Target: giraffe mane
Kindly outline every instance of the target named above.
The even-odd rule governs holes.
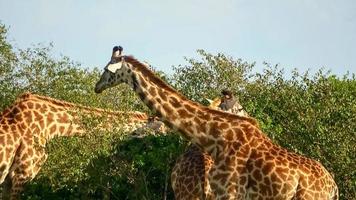
[[[35,99],[52,103],[56,105],[71,108],[77,108],[85,110],[91,112],[103,113],[111,115],[119,115],[126,114],[131,115],[137,119],[143,120],[147,120],[148,118],[147,114],[137,111],[114,111],[106,109],[96,108],[94,108],[64,101],[52,98],[52,97],[38,95],[30,92],[26,92],[22,94],[15,100],[15,104],[28,100]],[[13,106],[9,108],[4,110],[4,111],[0,116],[3,116],[7,113],[11,111]]]
[[[149,69],[147,65],[137,60],[137,59],[130,55],[131,56],[124,56],[125,61],[131,64],[132,64],[133,68],[139,68],[140,72],[146,77],[147,77],[161,88],[162,88],[170,92],[174,93],[180,98],[198,107],[202,107],[204,111],[206,111],[219,116],[222,116],[229,119],[230,120],[244,120],[248,122],[257,127],[258,127],[258,123],[256,119],[249,117],[240,116],[230,113],[228,113],[210,108],[202,105],[187,98],[176,90],[167,84]]]

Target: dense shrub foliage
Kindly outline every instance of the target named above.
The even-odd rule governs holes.
[[[300,73],[296,70],[287,76],[282,67],[265,64],[265,70],[261,73],[254,72],[254,63],[249,63],[220,54],[212,55],[202,50],[197,50],[201,59],[187,59],[187,64],[175,67],[172,77],[160,72],[161,76],[174,87],[192,100],[206,104],[204,98],[213,98],[218,96],[221,90],[227,88],[233,90],[246,110],[259,121],[262,130],[277,143],[284,147],[322,162],[334,175],[339,187],[342,199],[352,199],[356,197],[356,82],[354,74],[338,77],[328,72],[320,71],[316,74]],[[163,136],[148,136],[144,138],[133,138],[122,132],[108,133],[103,134],[93,131],[81,137],[57,138],[48,145],[49,158],[36,178],[27,185],[22,197],[24,199],[173,199],[170,183],[170,172],[176,159],[184,150],[187,143],[174,133]],[[0,105],[1,111],[11,104],[20,93],[27,91],[93,107],[99,107],[125,111],[132,110],[150,112],[126,86],[120,86],[109,90],[100,95],[94,94],[93,87],[99,76],[99,70],[85,68],[65,57],[54,57],[51,53],[52,46],[39,45],[26,49],[14,49],[6,38],[7,28],[0,24]]]

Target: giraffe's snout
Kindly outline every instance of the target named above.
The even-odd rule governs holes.
[[[103,90],[99,87],[98,86],[97,84],[94,90],[96,94],[97,93],[99,93],[97,94],[102,93]]]

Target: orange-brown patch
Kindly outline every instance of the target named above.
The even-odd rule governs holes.
[[[162,102],[162,100],[158,97],[154,99],[156,100],[154,101],[157,101],[160,105]]]
[[[35,117],[34,121],[39,121],[43,119],[43,116],[38,112],[37,111],[33,111],[34,117]]]
[[[190,118],[194,116],[189,113],[184,109],[179,109],[178,112],[180,118],[185,118],[183,119],[188,118]]]
[[[27,151],[28,155],[31,157],[32,157],[34,153],[32,148],[29,148]]]
[[[50,132],[50,133],[54,133],[56,131],[57,127],[55,124],[52,126],[51,125]]]
[[[192,106],[188,104],[184,104],[184,106],[188,112],[195,114],[194,113],[196,112],[196,108],[195,108]]]
[[[177,98],[173,96],[172,96],[170,97],[169,98],[169,102],[173,107],[178,108],[182,106],[179,102]]]
[[[157,94],[157,92],[155,88],[153,87],[149,87],[148,91],[154,98]]]
[[[236,136],[236,140],[241,141],[239,142],[246,143],[247,141],[247,140],[245,136],[245,132],[243,132],[243,130],[239,128],[234,128],[233,131],[234,131]]]
[[[67,114],[65,113],[61,114],[58,114],[57,117],[57,122],[62,124],[69,123],[69,118]]]
[[[288,176],[288,168],[281,167],[277,167],[276,166],[275,171],[279,177],[283,180],[286,180]]]
[[[201,124],[201,120],[197,117],[193,117],[195,118],[193,119],[196,124]]]
[[[212,117],[211,116],[209,113],[201,111],[202,110],[198,110],[197,113],[198,117],[206,121],[210,121]]]
[[[36,103],[35,104],[35,109],[37,110],[41,109],[42,106],[40,105],[42,104]]]
[[[234,139],[234,134],[232,130],[230,128],[226,133],[225,138],[226,140],[231,141]]]
[[[65,127],[64,126],[60,126],[59,129],[59,131],[62,135],[64,133]]]
[[[229,128],[229,124],[224,122],[220,124],[219,128],[221,129],[225,129]]]
[[[28,102],[27,105],[29,109],[33,109],[34,108],[34,104],[32,102]]]
[[[168,116],[173,114],[174,111],[173,110],[169,105],[168,103],[164,103],[162,106]]]
[[[262,181],[262,176],[263,178],[261,171],[259,169],[255,169],[252,174],[253,178],[257,181]]]
[[[273,171],[274,167],[274,163],[272,162],[265,162],[263,166],[262,165],[262,170],[263,174],[269,175],[268,174]]]
[[[161,88],[158,92],[159,95],[163,101],[167,101],[168,100],[167,95]]]
[[[39,124],[42,130],[43,128],[44,130],[44,120],[40,120],[39,123]]]

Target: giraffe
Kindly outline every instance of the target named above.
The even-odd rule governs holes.
[[[3,195],[4,199],[17,199],[20,193],[23,189],[23,185],[34,178],[47,158],[47,154],[45,150],[46,143],[56,136],[67,136],[82,135],[86,132],[88,127],[83,120],[88,116],[99,118],[99,130],[113,130],[112,121],[127,119],[125,125],[121,128],[125,131],[131,131],[147,123],[148,117],[145,113],[137,112],[115,112],[101,109],[85,107],[80,105],[75,104],[29,93],[24,93],[18,97],[14,104],[0,114],[0,184],[3,184]],[[104,120],[100,118],[108,117]]]
[[[207,180],[209,171],[211,168],[214,162],[210,156],[194,145],[190,145],[187,149],[177,160],[172,170],[171,177],[171,183],[174,193],[176,199],[183,200],[193,200],[214,199],[214,196],[211,192],[209,181]],[[214,100],[206,99],[211,104],[207,106],[213,109],[220,110],[233,113],[237,115],[246,117],[250,117],[239,102],[238,100],[234,101],[234,104],[229,107],[220,106],[226,101],[225,89],[222,92],[223,96],[214,98]],[[231,92],[228,96],[232,96]]]
[[[240,116],[212,109],[201,105],[188,99],[156,76],[147,66],[131,56],[121,55],[122,47],[114,46],[111,57],[95,87],[95,92],[100,93],[121,83],[126,83],[136,92],[142,101],[162,119],[170,127],[178,131],[178,133],[205,152],[215,161],[208,173],[208,179],[210,187],[215,199],[338,199],[338,191],[337,186],[330,173],[318,162],[309,158],[290,152],[274,143],[258,128],[256,120],[252,118]]]
[[[222,93],[223,96],[221,97],[217,97],[212,100],[211,100],[207,98],[206,99],[209,103],[208,107],[214,109],[232,113],[242,116],[249,117],[249,115],[243,108],[238,99],[234,98],[233,102],[232,100],[232,105],[228,106],[221,106],[227,104],[226,102],[230,100],[232,96],[231,94],[227,95],[229,96],[228,98],[225,94],[226,90],[223,90]]]

